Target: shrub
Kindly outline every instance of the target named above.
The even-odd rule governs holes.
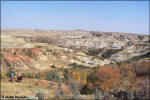
[[[30,72],[27,77],[28,78],[34,78],[34,77]]]
[[[68,69],[64,69],[64,73],[63,76],[64,74],[64,79],[67,80],[69,79],[69,70]]]
[[[79,69],[80,68],[86,69],[88,67],[83,65],[78,65]]]
[[[64,67],[62,65],[61,67],[56,70],[58,71],[62,71],[60,72],[64,71]]]
[[[55,81],[59,81],[60,79],[60,78],[57,72],[55,71],[53,72],[52,72],[46,76],[46,80]]]
[[[22,72],[22,76],[25,78],[27,78],[27,74],[23,73]]]
[[[83,65],[79,65],[76,63],[72,63],[68,65],[73,66],[74,69],[79,69],[83,68],[86,69],[88,67]]]
[[[65,100],[66,99],[66,95],[64,91],[57,91],[56,90],[55,95],[53,99],[54,100]]]
[[[81,85],[85,85],[87,81],[87,72],[84,70],[77,70],[72,72],[72,77],[78,81]]]
[[[138,36],[136,37],[140,40],[143,40],[144,38],[144,36]]]
[[[83,85],[80,91],[81,94],[92,94],[94,92],[93,89],[93,84],[89,83],[84,85]]]
[[[147,76],[149,76],[150,74],[150,65],[149,67],[150,63],[150,62],[141,62],[139,63],[135,61],[135,62],[132,63],[132,65],[135,71],[136,75],[136,77]]]
[[[120,71],[117,67],[103,66],[104,67],[100,67],[95,70],[87,76],[87,82],[86,86],[83,87],[83,89],[82,94],[83,92],[88,93],[87,90],[90,90],[90,94],[92,92],[92,88],[96,88],[101,89],[108,91],[110,91],[117,90],[119,85],[121,81],[121,76]]]
[[[69,86],[73,94],[73,99],[78,99],[78,95],[80,95],[80,92],[81,86],[77,80],[71,79],[68,86]]]
[[[52,68],[56,68],[56,66],[54,65],[49,66]]]
[[[57,55],[58,53],[54,51],[53,53],[52,51],[52,55]]]
[[[42,48],[42,46],[36,45],[35,48]]]
[[[69,64],[69,66],[73,66],[73,68],[77,68],[78,67],[77,63],[73,63]]]
[[[44,94],[40,92],[36,93],[35,97],[38,97],[39,100],[44,100]]]
[[[36,74],[35,77],[35,78],[40,79],[41,77],[41,75],[40,74]]]
[[[52,52],[54,50],[47,50],[48,52]]]
[[[92,89],[94,88],[100,89],[111,92],[113,91],[117,91],[122,89],[126,89],[126,87],[133,86],[131,85],[135,83],[135,80],[136,76],[134,68],[131,66],[130,65],[121,63],[121,65],[119,66],[116,64],[99,67],[89,74],[88,74],[87,78],[86,82],[87,81],[85,85],[83,87],[82,85],[81,93],[84,94],[89,94],[95,91]]]
[[[22,73],[22,76],[25,78],[34,78],[34,76],[30,73]]]

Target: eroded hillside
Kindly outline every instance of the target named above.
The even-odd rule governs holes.
[[[137,56],[145,54],[149,52],[149,39],[148,35],[131,34],[127,33],[107,32],[85,31],[81,30],[71,31],[61,31],[53,30],[49,31],[41,30],[2,30],[1,44],[2,48],[2,70],[8,70],[9,68],[13,68],[17,70],[30,70],[31,68],[37,70],[48,70],[46,69],[53,70],[50,66],[54,65],[59,68],[63,67],[64,68],[70,68],[72,63],[76,63],[82,66],[89,67],[95,67],[99,65],[104,65],[108,64],[122,61],[130,59],[135,56]]]

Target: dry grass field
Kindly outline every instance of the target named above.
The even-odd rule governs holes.
[[[61,90],[58,89],[58,84],[54,82],[52,82],[45,80],[40,80],[39,84],[37,85],[35,84],[39,81],[36,79],[34,79],[24,78],[22,82],[20,83],[14,81],[12,82],[9,81],[9,79],[2,79],[1,82],[1,96],[25,96],[30,99],[37,99],[36,95],[39,93],[42,93],[43,94],[45,99],[53,98],[54,97],[56,92]],[[49,88],[49,84],[53,85],[53,87]],[[63,87],[62,85],[63,89],[66,89],[66,86],[63,85]]]

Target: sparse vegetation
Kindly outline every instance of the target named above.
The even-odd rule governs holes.
[[[87,54],[86,52],[87,55],[96,56],[104,50],[100,48],[101,49],[98,49],[94,50],[96,49],[92,50],[88,50]]]
[[[132,58],[124,62],[131,63],[134,61],[146,58],[150,59],[150,52],[147,53],[142,55],[132,57]]]
[[[35,78],[37,77],[33,77],[35,76],[30,73],[22,73],[22,76],[25,78]]]
[[[36,79],[40,79],[41,77],[40,73],[36,74],[35,77]]]
[[[106,52],[101,55],[101,57],[106,58],[108,58],[112,55],[120,51],[122,51],[122,49],[108,49]]]
[[[70,87],[73,94],[73,97],[71,98],[75,99],[79,99],[78,94],[79,96],[80,92],[81,86],[77,80],[72,79],[71,81],[70,79],[69,87]]]
[[[56,66],[54,65],[49,66],[52,68],[56,68]]]
[[[42,46],[36,45],[35,48],[42,48]]]
[[[80,68],[85,69],[88,67],[83,65],[79,65],[76,63],[72,63],[70,64],[69,65],[69,66],[73,66],[74,69],[82,69]]]
[[[148,40],[149,40],[146,35],[134,35],[108,32],[96,32],[94,31],[90,32],[82,31],[77,34],[76,35],[76,31],[45,31],[34,30],[36,35],[29,32],[20,35],[20,33],[7,34],[6,30],[6,34],[3,34],[5,38],[2,38],[3,42],[2,55],[1,54],[2,62],[1,66],[4,72],[0,74],[2,84],[1,91],[3,95],[26,95],[30,99],[69,99],[104,99],[115,100],[124,98],[124,100],[149,100],[149,95],[150,91],[149,88],[150,64],[149,60],[150,56]],[[22,73],[23,79],[21,83],[14,81],[9,83],[9,76],[13,71],[18,77],[18,73]],[[125,55],[129,56],[129,60],[125,61],[120,52],[124,49]],[[133,98],[131,99],[127,98],[130,93]],[[111,55],[116,54],[116,57]],[[122,48],[120,49],[113,49],[115,48]],[[109,57],[113,57],[113,60]],[[135,48],[133,50],[129,49]],[[145,52],[147,54],[142,54]],[[133,55],[134,57],[130,59]],[[40,32],[44,32],[44,34]],[[116,62],[121,61],[123,62]]]
[[[144,38],[144,36],[137,36],[139,40],[143,40]]]
[[[57,72],[55,71],[53,72],[52,72],[46,76],[46,80],[55,81],[59,81],[60,79],[60,78]]]
[[[69,79],[69,75],[70,77],[69,72],[69,70],[68,69],[64,69],[64,73],[63,76],[64,74],[64,79],[68,81]]]
[[[44,100],[44,94],[40,92],[38,92],[35,97],[38,97],[39,100]]]

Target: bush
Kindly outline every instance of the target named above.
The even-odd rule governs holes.
[[[100,67],[88,75],[87,79],[87,83],[85,87],[83,87],[83,92],[87,93],[87,89],[89,90],[93,88],[103,89],[104,90],[109,91],[118,90],[118,87],[121,81],[121,76],[120,71],[117,67],[116,65],[116,67],[104,66],[105,67]]]
[[[81,92],[83,94],[89,94],[95,91],[92,89],[94,88],[100,89],[111,92],[113,91],[117,91],[122,89],[126,89],[126,87],[133,86],[131,85],[135,83],[135,79],[136,75],[133,67],[127,64],[122,64],[119,66],[116,64],[112,65],[103,66],[99,67],[89,74],[88,73],[87,80],[86,84],[82,87]]]
[[[40,92],[36,93],[35,97],[38,97],[39,100],[44,100],[44,94]]]
[[[34,77],[30,72],[27,77],[28,78],[34,78]]]
[[[86,69],[88,67],[83,65],[79,65],[76,63],[72,63],[68,65],[73,66],[74,69],[78,69],[82,68]]]
[[[41,77],[41,75],[40,74],[36,74],[35,77],[35,78],[40,79]]]
[[[81,94],[92,94],[94,92],[93,87],[94,86],[89,86],[93,84],[86,84],[84,85],[83,85],[80,91]]]
[[[72,74],[72,78],[78,81],[81,85],[85,85],[87,82],[87,71],[85,70],[75,70],[77,71],[73,71]]]
[[[36,45],[35,48],[42,48],[42,46]]]
[[[78,67],[77,63],[73,63],[69,64],[69,66],[73,66],[73,68],[77,68]]]
[[[56,66],[54,65],[49,66],[52,68],[56,68]]]
[[[22,72],[22,76],[25,78],[27,78],[27,74],[23,73]]]
[[[83,68],[85,69],[89,66],[79,65],[78,65],[79,68]]]
[[[51,73],[47,75],[46,80],[55,81],[59,81],[60,79],[60,78],[57,72],[55,71],[53,72],[51,72]]]
[[[149,67],[150,63],[150,62],[140,62],[140,63],[136,61],[132,63],[132,65],[135,71],[136,75],[136,77],[149,76],[150,74],[150,65]]]
[[[25,78],[34,78],[34,76],[30,73],[22,73],[22,76]]]
[[[69,70],[68,69],[64,69],[64,73],[63,76],[64,74],[64,79],[67,80],[69,79]]]
[[[73,94],[73,99],[78,99],[78,95],[80,95],[80,91],[81,87],[80,83],[76,80],[75,79],[71,79],[68,85],[70,88]]]
[[[66,95],[64,91],[56,91],[55,96],[53,99],[54,100],[65,100],[67,96]]]

